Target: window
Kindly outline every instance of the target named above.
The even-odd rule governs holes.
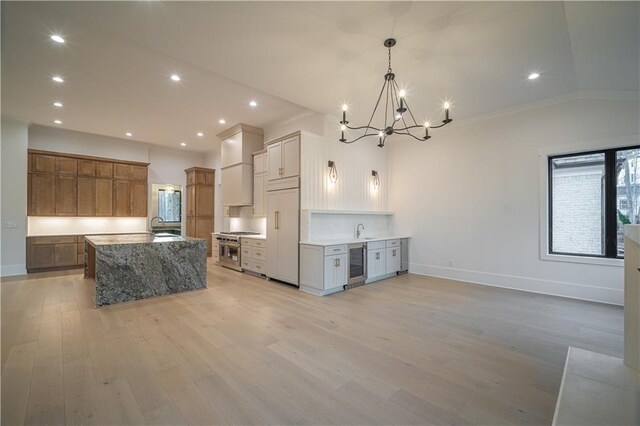
[[[164,222],[181,222],[181,191],[161,189],[158,192],[158,216],[163,219]]]
[[[549,245],[548,249],[550,254],[555,254],[613,258],[621,258],[624,254],[624,224],[640,224],[640,146],[630,148],[614,149],[549,157]]]

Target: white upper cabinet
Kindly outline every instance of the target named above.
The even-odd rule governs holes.
[[[300,137],[298,135],[273,143],[267,146],[267,153],[268,161],[267,172],[269,181],[299,176],[300,170]]]
[[[266,214],[265,208],[266,192],[266,173],[258,173],[254,174],[253,195],[253,215],[256,217],[264,217]]]
[[[254,156],[254,174],[258,174],[266,172],[266,159],[267,155],[266,152],[262,152],[264,153],[256,154]]]

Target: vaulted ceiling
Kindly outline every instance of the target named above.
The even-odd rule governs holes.
[[[640,2],[173,2],[143,2],[2,2],[2,113],[45,126],[61,119],[61,127],[118,137],[132,131],[132,139],[171,146],[187,141],[186,149],[202,151],[210,148],[216,133],[240,121],[262,128],[310,110],[337,115],[342,102],[348,102],[355,120],[368,118],[387,69],[387,53],[381,42],[392,36],[399,42],[393,49],[393,68],[415,112],[438,119],[443,98],[452,99],[454,118],[470,117],[578,91],[639,93]],[[53,32],[65,36],[66,44],[56,44],[48,38]],[[50,81],[55,73],[66,78],[62,85]],[[526,76],[536,70],[542,76],[531,82]],[[177,84],[168,78],[174,72],[183,78]],[[65,104],[62,109],[51,106],[57,99]],[[259,104],[254,109],[247,104],[254,98]],[[202,139],[195,136],[198,130],[206,133]],[[217,124],[224,117],[226,125]]]

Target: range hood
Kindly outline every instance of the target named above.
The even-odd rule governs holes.
[[[222,205],[227,206],[247,206],[253,204],[253,153],[263,149],[263,130],[244,124],[238,124],[216,135],[221,141],[221,177]]]

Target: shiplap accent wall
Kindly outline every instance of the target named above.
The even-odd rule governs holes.
[[[386,148],[379,149],[374,140],[362,140],[353,144],[343,144],[338,141],[339,137],[338,118],[326,116],[324,135],[316,135],[309,133],[303,133],[301,148],[301,209],[312,209],[374,211],[386,211],[388,206],[387,194],[389,185]],[[327,165],[329,160],[334,161],[338,171],[338,178],[336,184],[329,181],[329,169]],[[379,189],[373,189],[371,170],[378,170],[381,184]]]

